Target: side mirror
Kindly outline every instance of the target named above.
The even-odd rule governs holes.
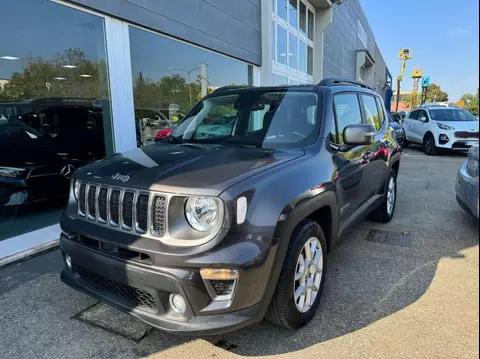
[[[428,121],[427,117],[423,116],[422,116],[418,119],[422,122],[428,122]]]
[[[367,145],[373,143],[374,136],[376,132],[374,125],[368,124],[356,124],[350,125],[345,127],[343,131],[343,142],[348,145]]]

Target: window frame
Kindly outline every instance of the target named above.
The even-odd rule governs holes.
[[[290,0],[286,0],[287,8],[287,18],[284,19],[277,15],[278,0],[272,0],[272,23],[275,24],[272,36],[272,41],[274,48],[272,62],[272,72],[273,72],[288,78],[288,80],[294,80],[305,84],[313,83],[315,72],[315,18],[316,14],[314,6],[310,4],[308,0],[297,0],[297,22],[296,27],[290,25],[290,15],[289,8]],[[287,30],[287,41],[286,64],[280,63],[277,58],[278,30],[278,25]],[[296,37],[296,68],[289,67],[290,39],[290,33]],[[305,25],[306,25],[305,34],[301,33],[299,28],[300,20],[300,2],[306,7]],[[304,41],[306,45],[305,62],[305,72],[300,71],[300,41]],[[308,47],[313,48],[313,53],[312,60],[313,64],[312,69],[312,75],[308,74]],[[312,28],[313,39],[308,38],[309,28],[309,15],[313,15]]]

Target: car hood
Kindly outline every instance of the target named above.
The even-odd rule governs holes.
[[[450,126],[454,128],[457,130],[473,132],[478,132],[479,130],[479,122],[477,121],[440,121],[439,119],[438,123]]]
[[[233,185],[251,176],[304,155],[304,150],[300,149],[280,151],[241,147],[210,145],[198,145],[182,144],[178,145],[164,144],[155,144],[123,153],[117,154],[109,158],[93,163],[82,168],[76,173],[76,178],[111,185],[164,192],[188,194],[202,194],[216,196]]]

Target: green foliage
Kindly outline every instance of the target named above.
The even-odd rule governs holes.
[[[104,60],[93,62],[87,59],[83,51],[79,49],[68,49],[61,53],[57,53],[54,59],[47,61],[40,57],[30,57],[25,60],[24,68],[23,72],[16,72],[12,74],[10,81],[3,86],[0,90],[0,100],[17,100],[36,99],[53,97],[68,98],[82,98],[93,99],[108,98],[108,81],[106,65]],[[77,66],[74,68],[64,68],[63,65],[68,65]],[[82,77],[79,75],[90,75],[90,77]],[[67,80],[58,80],[58,78],[64,78]]]
[[[405,95],[403,99],[403,100],[405,104],[408,108],[412,108],[413,102],[412,100],[413,98],[412,94],[408,95]],[[419,93],[418,92],[415,101],[415,106],[419,106],[421,102],[421,94]]]
[[[448,93],[445,92],[441,90],[440,86],[432,82],[428,88],[427,95],[427,102],[443,102],[448,100]]]
[[[479,89],[477,89],[477,91],[475,95],[470,94],[466,94],[462,96],[461,100],[464,101],[465,107],[465,109],[472,113],[474,115],[478,117],[479,115]]]

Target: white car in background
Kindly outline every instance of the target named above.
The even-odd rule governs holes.
[[[406,116],[402,124],[405,134],[406,140],[404,146],[405,148],[410,143],[416,143],[424,146],[424,150],[427,155],[435,155],[438,149],[459,150],[467,151],[473,145],[478,143],[479,137],[479,122],[471,113],[463,109],[454,107],[432,106],[424,106],[413,110]]]

